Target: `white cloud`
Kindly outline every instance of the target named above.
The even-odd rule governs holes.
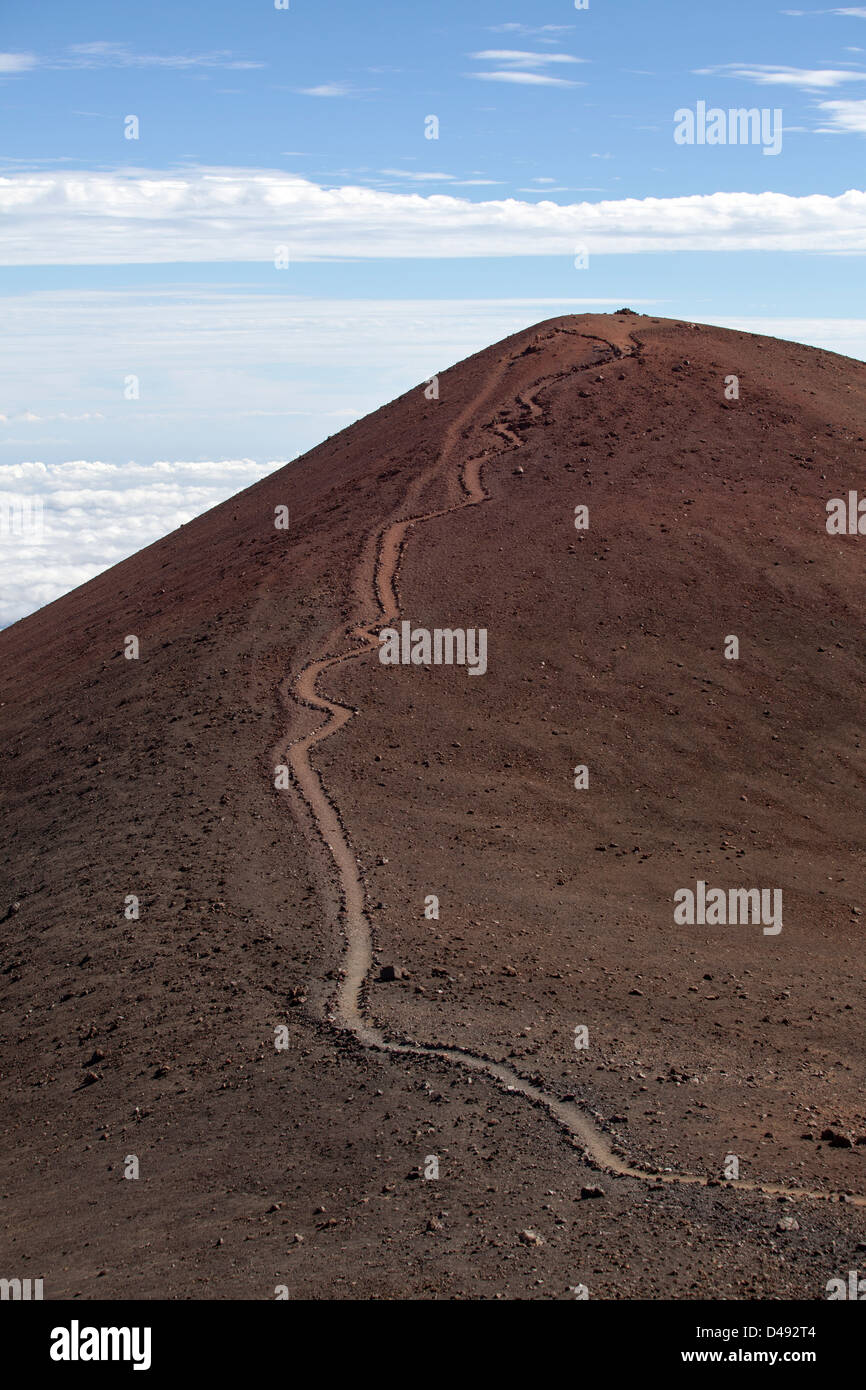
[[[855,188],[839,195],[726,192],[667,198],[627,198],[560,205],[548,200],[528,202],[513,198],[473,202],[447,193],[396,192],[353,185],[324,188],[302,177],[276,171],[225,170],[176,173],[16,173],[0,178],[0,260],[7,264],[111,264],[226,261],[273,263],[276,247],[287,244],[292,260],[571,255],[577,241],[595,254],[624,254],[674,250],[866,251],[866,192]]]
[[[548,64],[574,64],[586,61],[567,54],[506,49],[483,50],[470,56],[475,60],[493,62],[506,65],[491,71],[473,73],[464,75],[480,80],[527,85],[569,87],[585,85],[534,71]]]
[[[470,55],[474,60],[484,61],[503,62],[518,68],[530,68],[542,66],[550,63],[575,63],[587,61],[567,54],[540,53],[517,50],[486,50]]]
[[[824,133],[853,133],[866,134],[866,100],[838,101],[819,102],[819,109],[825,113],[830,122],[829,126],[821,128]]]
[[[568,80],[522,70],[498,70],[468,74],[467,76],[480,80],[515,84],[573,88],[581,84]]]
[[[0,57],[0,74],[11,74],[28,71],[34,67],[37,63],[36,55],[29,53],[17,53],[1,52]]]
[[[743,66],[735,64],[725,65],[695,70],[697,75],[723,75],[767,86],[792,86],[807,90],[832,88],[846,82],[866,80],[866,72],[854,69],[805,69],[775,65],[763,65]]]
[[[300,88],[296,89],[299,94],[325,98],[340,98],[354,95],[354,91],[346,82],[331,82],[308,88]]]

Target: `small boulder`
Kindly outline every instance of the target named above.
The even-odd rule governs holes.
[[[828,1127],[821,1131],[821,1139],[829,1143],[831,1147],[838,1148],[852,1148],[853,1144],[850,1136],[842,1132],[831,1127]]]
[[[401,966],[387,964],[381,967],[378,978],[380,982],[389,982],[408,978],[408,972]]]

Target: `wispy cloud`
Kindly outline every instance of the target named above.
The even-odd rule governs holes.
[[[108,68],[156,68],[182,70],[197,68],[207,68],[240,70],[263,68],[265,63],[235,58],[230,51],[220,50],[189,54],[156,54],[136,52],[126,44],[102,41],[71,45],[59,54],[52,55],[0,53],[0,74],[30,71],[39,68],[52,70]]]
[[[483,61],[503,62],[518,68],[534,68],[553,63],[565,63],[570,64],[587,61],[568,54],[545,54],[529,51],[503,49],[499,50],[486,50],[470,55],[474,60]]]
[[[62,411],[55,414],[38,414],[29,410],[21,412],[9,414],[0,413],[0,424],[41,423],[52,421],[75,422],[84,422],[104,420],[104,415],[100,412],[67,413]]]
[[[387,168],[379,171],[382,175],[393,176],[410,181],[427,182],[439,182],[452,180],[454,176],[450,174],[439,172],[428,172],[410,171]]]
[[[480,80],[528,85],[559,87],[567,87],[572,88],[582,84],[544,74],[522,70],[494,70],[492,71],[467,74],[467,76]]]
[[[26,72],[36,66],[38,61],[36,55],[29,53],[22,53],[0,52],[0,75]]]
[[[580,84],[539,71],[549,64],[575,64],[587,61],[567,54],[507,49],[492,49],[470,54],[471,58],[476,61],[492,62],[502,66],[490,71],[470,73],[465,75],[480,80],[540,86],[572,87]]]
[[[779,65],[751,65],[727,64],[694,70],[697,75],[723,75],[767,86],[792,86],[807,90],[832,88],[846,82],[866,80],[866,71],[851,68],[841,69],[804,69]]]
[[[341,98],[350,97],[356,94],[355,90],[348,83],[337,81],[320,84],[316,86],[296,89],[299,94],[323,98]]]
[[[825,113],[830,125],[819,128],[819,133],[847,133],[866,134],[866,100],[838,101],[819,102],[819,109]]]
[[[516,22],[509,22],[498,25],[489,26],[489,33],[509,33],[529,38],[539,38],[543,41],[552,42],[558,41],[554,36],[558,34],[571,32],[575,29],[575,25],[552,25],[534,26]]]
[[[479,177],[469,178],[459,178],[454,175],[440,172],[412,171],[393,169],[381,169],[380,175],[393,180],[421,183],[441,183],[446,182],[454,186],[494,186],[502,181]]]
[[[599,188],[575,188],[574,186],[558,185],[553,186],[535,187],[523,187],[515,189],[518,193],[531,194],[540,197],[546,197],[550,194],[554,193],[577,192],[584,192],[589,191],[602,192],[606,190]]]
[[[780,12],[786,16],[801,17],[818,16],[828,14],[838,16],[866,19],[866,7],[845,7],[822,10],[784,10]]]

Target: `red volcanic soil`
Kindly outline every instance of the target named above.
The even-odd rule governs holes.
[[[865,488],[866,365],[752,334],[624,314],[551,319],[442,372],[436,400],[420,386],[277,473],[1,634],[2,836],[0,912],[2,1276],[44,1278],[45,1298],[272,1298],[280,1285],[293,1297],[510,1297],[675,1298],[825,1298],[826,1282],[859,1266],[866,1234],[866,1118],[861,1016],[863,935],[862,537],[827,534],[826,501]],[[378,632],[407,619],[416,628],[487,629],[487,673],[474,677],[459,665],[382,665]],[[782,890],[784,926],[678,924],[673,895],[696,886]],[[278,505],[290,510],[288,531],[273,526]],[[127,636],[139,638],[138,660],[123,657]]]

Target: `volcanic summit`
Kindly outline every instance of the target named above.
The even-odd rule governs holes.
[[[795,343],[624,312],[544,321],[447,369],[240,494],[0,634],[3,862],[0,870],[3,1264],[44,1281],[45,1298],[300,1298],[572,1297],[577,1286],[594,1298],[824,1298],[825,1281],[854,1267],[866,1232],[866,1122],[862,1041],[863,791],[861,559],[856,496],[865,495],[866,365]],[[827,505],[854,496],[854,529],[833,533]]]

